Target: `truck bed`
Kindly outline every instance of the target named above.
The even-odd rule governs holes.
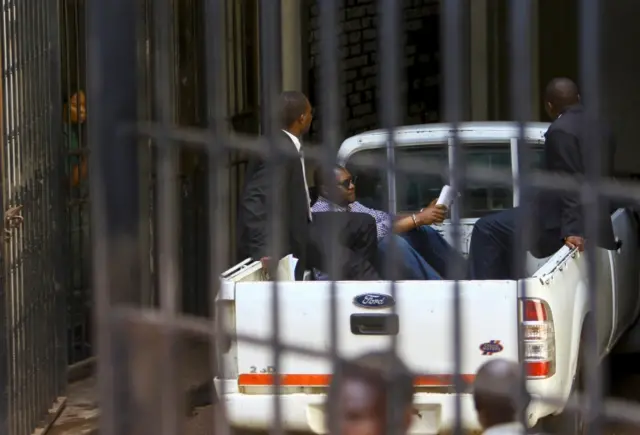
[[[396,336],[399,355],[417,372],[448,376],[452,374],[454,351],[453,320],[454,281],[408,281],[395,283],[395,306],[384,308],[364,308],[356,303],[362,294],[392,297],[391,283],[375,282],[336,282],[338,352],[344,357],[355,356],[367,351],[391,345],[392,337]],[[517,313],[518,295],[516,281],[461,281],[459,287],[462,307],[462,373],[471,375],[486,360],[489,348],[507,358],[517,359]],[[331,346],[331,301],[330,282],[283,282],[278,285],[280,305],[278,314],[281,344],[307,347],[319,352],[328,352]],[[270,283],[240,282],[235,284],[234,295],[227,294],[227,300],[235,306],[235,327],[238,335],[255,337],[270,342],[273,338]],[[274,361],[271,347],[238,341],[237,346],[237,371],[240,383],[243,374],[268,373]],[[331,373],[331,364],[327,359],[284,352],[280,364],[280,373],[293,381],[300,375],[323,375]]]

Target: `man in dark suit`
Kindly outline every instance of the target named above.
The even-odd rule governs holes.
[[[600,176],[611,177],[613,170],[614,141],[609,131],[598,120],[587,120],[576,84],[567,78],[556,78],[549,83],[545,91],[545,107],[549,116],[554,120],[545,135],[543,169],[550,172],[573,176],[580,179],[585,176],[588,155],[585,145],[584,127],[589,126],[591,135],[600,149]],[[531,214],[533,219],[528,249],[536,258],[544,258],[551,255],[564,245],[583,251],[585,243],[585,223],[579,192],[539,191],[532,201]],[[470,279],[519,279],[514,268],[514,238],[519,214],[517,208],[496,213],[478,220],[473,230],[469,251]],[[602,199],[598,216],[597,245],[610,250],[616,249],[610,212],[612,208]]]
[[[311,106],[304,94],[294,91],[282,92],[279,100],[282,130],[278,136],[278,148],[296,157],[278,156],[272,164],[278,180],[274,186],[269,162],[257,157],[248,163],[243,194],[240,202],[239,235],[239,248],[240,260],[249,257],[266,262],[273,253],[269,246],[269,234],[271,226],[268,219],[268,211],[273,201],[277,200],[279,214],[275,216],[281,223],[278,258],[291,253],[299,260],[296,269],[296,279],[301,279],[305,270],[313,267],[327,271],[327,257],[337,256],[341,267],[334,279],[378,279],[378,275],[372,265],[377,251],[376,225],[373,217],[360,213],[328,213],[324,216],[312,216],[309,193],[300,139],[309,129],[313,117]],[[327,252],[326,240],[331,231],[337,231],[340,244],[331,252]]]

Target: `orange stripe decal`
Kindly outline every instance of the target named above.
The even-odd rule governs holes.
[[[293,374],[280,375],[280,385],[284,386],[317,387],[321,387],[328,386],[331,381],[331,375]],[[270,386],[275,384],[275,375],[271,374],[240,374],[238,378],[238,386]],[[449,386],[453,385],[453,375],[424,375],[416,377],[414,384],[421,387],[428,386]],[[465,383],[472,383],[476,375],[463,374],[462,378]]]

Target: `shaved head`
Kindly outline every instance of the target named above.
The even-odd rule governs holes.
[[[521,407],[528,404],[528,397],[523,401],[521,396],[523,381],[522,373],[520,367],[517,363],[501,359],[492,359],[486,363],[478,370],[474,384],[474,400],[476,409],[483,427],[487,428],[499,424],[514,422],[518,420]]]
[[[547,110],[552,118],[556,117],[564,111],[568,107],[580,103],[580,97],[577,85],[571,80],[567,78],[555,78],[549,82],[549,83],[545,89],[544,97]]]

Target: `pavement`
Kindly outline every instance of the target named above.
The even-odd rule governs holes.
[[[97,434],[99,411],[97,401],[96,380],[94,376],[72,384],[68,388],[66,407],[47,433],[51,435],[86,435]],[[632,358],[617,359],[611,366],[610,395],[617,398],[621,398],[640,403],[640,356]],[[203,343],[193,343],[182,355],[181,360],[185,363],[180,365],[180,386],[184,392],[211,379],[211,367],[209,363],[209,347]],[[214,433],[214,421],[213,410],[211,405],[193,409],[192,415],[184,420],[184,428],[180,433],[184,435],[208,435]],[[606,435],[627,435],[640,433],[640,428],[632,429],[613,424],[608,424]],[[235,429],[231,435],[264,435],[260,432]]]

